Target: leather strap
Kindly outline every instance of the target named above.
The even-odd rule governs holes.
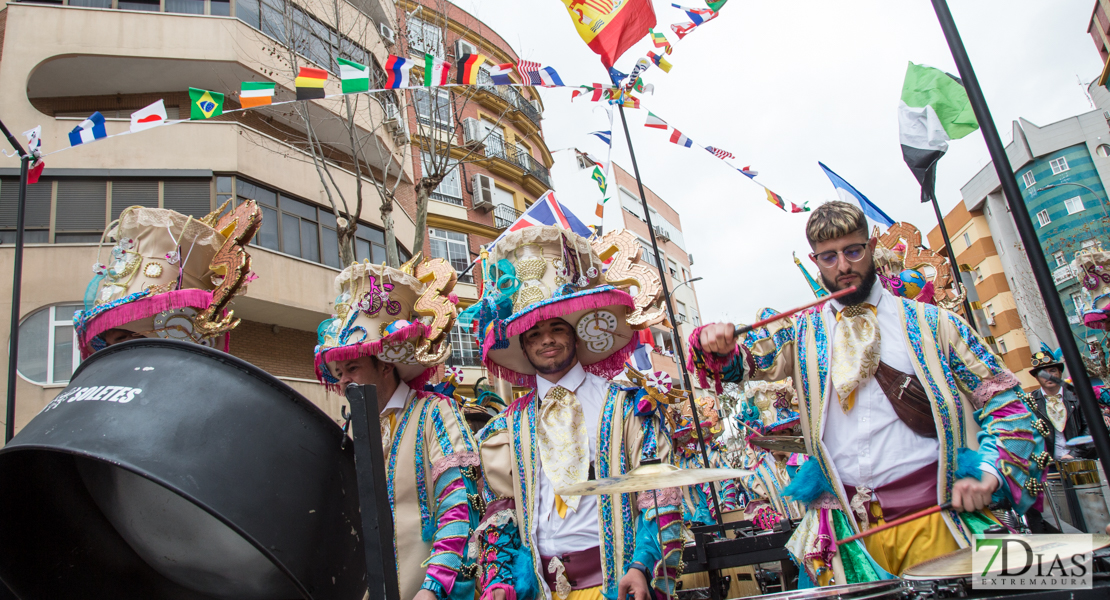
[[[601,586],[603,582],[602,564],[600,547],[594,547],[589,549],[567,553],[559,557],[565,569],[565,576],[572,590],[586,589]],[[555,590],[557,586],[556,576],[548,570],[548,566],[551,562],[553,556],[541,556],[542,566],[541,570],[550,589]]]
[[[938,435],[930,402],[927,393],[915,374],[904,373],[880,361],[874,377],[889,400],[899,419],[918,435],[936,439]]]

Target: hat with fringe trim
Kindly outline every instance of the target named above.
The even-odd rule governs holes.
[[[599,239],[588,240],[568,230],[553,226],[534,226],[505,234],[490,251],[481,272],[485,294],[470,312],[475,314],[483,362],[492,375],[518,385],[534,386],[536,372],[521,346],[520,335],[539,323],[556,317],[565,320],[576,331],[578,360],[586,371],[607,378],[613,377],[623,369],[627,358],[634,348],[633,331],[663,321],[662,294],[658,273],[640,262],[640,246],[634,234],[625,230],[614,231]],[[637,294],[634,298],[626,290],[637,287]]]
[[[396,365],[402,380],[415,389],[422,389],[450,353],[449,334],[457,315],[455,304],[457,300],[452,291],[457,280],[456,270],[443,258],[422,260],[419,254],[399,269],[365,262],[352,264],[336,277],[335,315],[321,323],[318,329],[318,344],[315,349],[315,368],[318,379],[331,390],[338,391],[339,380],[333,370],[336,362],[371,356]]]
[[[1098,246],[1077,252],[1071,264],[1072,269],[1084,289],[1085,301],[1079,309],[1085,326],[1090,328],[1104,330],[1110,329],[1110,252],[1103,251]]]
[[[261,225],[262,212],[252,200],[241,203],[232,211],[220,216],[227,204],[199,220],[172,210],[134,206],[126,208],[102,236],[116,241],[106,264],[102,263],[99,247],[93,277],[86,289],[83,309],[74,314],[74,325],[83,359],[107,346],[102,334],[112,329],[122,329],[146,336],[191,341],[226,351],[228,347],[228,333],[240,323],[226,307],[235,296],[245,291],[246,285],[253,277],[247,245]]]

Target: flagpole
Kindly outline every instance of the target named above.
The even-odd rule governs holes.
[[[931,202],[934,209],[942,236],[948,255],[953,278],[958,285],[957,290],[964,287],[954,249],[951,242],[942,213],[934,193],[931,196]],[[969,300],[965,289],[963,301],[963,306],[967,320],[977,331],[979,328]],[[984,337],[989,337],[989,328]]]
[[[0,120],[0,130],[20,156],[21,162],[16,217],[16,236],[14,248],[13,281],[10,323],[10,332],[5,421],[5,444],[14,437],[16,388],[17,378],[17,361],[19,345],[19,331],[23,252],[23,240],[27,182],[29,165],[32,158]]]
[[[656,262],[659,271],[668,317],[676,332],[679,325],[675,315],[662,258],[660,253],[656,235],[651,219],[651,211],[647,202],[635,155],[624,109],[623,102],[617,102],[620,113],[632,164]],[[693,395],[693,388],[687,368],[680,334],[674,336],[676,361],[682,375],[685,389],[688,393],[688,400],[699,443],[704,468],[711,468],[700,419]],[[713,493],[711,494],[717,525],[723,537],[724,531],[721,509],[716,484],[710,486]]]
[[[1012,167],[953,19],[946,0],[931,0],[968,95],[969,100],[989,151],[999,180],[1024,248],[1071,377],[1098,454],[1105,472],[1110,473],[1110,439],[1081,356],[1071,333],[1071,328],[1029,214],[1017,185]]]

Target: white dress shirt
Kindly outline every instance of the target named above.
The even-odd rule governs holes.
[[[570,552],[589,549],[599,545],[599,527],[596,496],[582,496],[577,511],[568,508],[564,519],[560,517],[555,507],[555,494],[554,485],[542,468],[542,459],[537,451],[538,485],[538,518],[534,520],[534,533],[539,553],[544,556],[560,556]],[[574,393],[582,407],[587,432],[590,461],[593,465],[596,459],[597,429],[608,383],[605,379],[585,372],[581,364],[577,364],[555,384],[537,375],[537,395],[541,401],[553,387],[560,386]]]
[[[411,392],[411,388],[405,382],[400,381],[386,406],[380,412],[381,415],[386,415],[388,411],[403,409],[408,398]]]

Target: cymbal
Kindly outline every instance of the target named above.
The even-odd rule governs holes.
[[[716,481],[745,477],[753,474],[751,470],[739,469],[683,469],[670,464],[648,464],[637,467],[624,475],[582,482],[556,491],[559,496],[600,495],[637,492],[674,487],[681,487]]]
[[[747,441],[756,446],[767,450],[803,454],[807,454],[803,437],[793,436],[754,436]]]
[[[973,573],[971,548],[964,548],[914,565],[903,572],[902,578],[909,580],[925,580],[954,577],[971,577]],[[1088,550],[1081,545],[1060,547],[1059,538],[1051,542],[1043,542],[1044,548],[1039,546],[1035,536],[1024,538],[1031,544],[1034,554],[1042,554],[1041,560],[1047,564],[1054,560],[1057,554],[1064,556],[1080,554]],[[1093,548],[1097,549],[1110,545],[1110,536],[1103,534],[1093,534]],[[984,548],[981,552],[992,552],[995,550]]]

